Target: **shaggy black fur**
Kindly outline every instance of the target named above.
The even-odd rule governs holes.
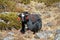
[[[28,12],[24,12],[20,14],[19,17],[21,18],[22,22],[22,24],[21,33],[25,33],[25,23],[27,26],[29,31],[30,30],[35,34],[37,31],[38,33],[38,29],[39,31],[42,27],[42,22],[39,14],[29,14]],[[25,18],[28,16],[28,19]],[[22,15],[23,13],[23,17]]]

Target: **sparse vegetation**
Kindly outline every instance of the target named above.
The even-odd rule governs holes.
[[[17,1],[16,0],[0,0],[0,7],[2,5],[4,6],[4,9],[0,9],[0,11],[3,11],[4,10],[4,11],[14,11],[15,12],[16,11],[16,12],[19,12],[19,11],[16,11],[15,5],[16,6],[16,3],[24,3],[24,4],[29,4],[30,3],[30,1],[34,1],[39,3],[39,2],[44,2],[46,5],[50,5],[54,3],[59,2],[60,0],[17,0]],[[5,9],[6,9],[6,10]],[[21,11],[21,10],[20,11]]]
[[[11,12],[12,13],[4,14],[0,14],[0,19],[4,20],[4,22],[0,22],[0,27],[2,27],[2,29],[5,28],[13,28],[13,27],[17,29],[19,29],[21,27],[21,23],[17,20],[18,15],[17,17],[17,13]]]
[[[60,38],[60,0],[0,0],[0,40],[10,40],[11,37],[11,39],[14,38],[14,40],[46,40],[44,39],[49,40],[59,40]],[[26,32],[23,36],[22,34],[19,30],[15,30],[18,29],[20,29],[21,25],[21,21],[18,21],[17,18],[18,17],[17,14],[18,13],[25,11],[26,9],[29,13],[34,14],[32,13],[42,14],[40,16],[42,19],[42,27],[41,31],[40,31],[36,34],[32,35],[34,34],[29,30],[27,31],[26,29]],[[13,29],[11,30],[9,32],[9,29]],[[52,6],[50,5],[53,4]],[[58,4],[58,2],[59,2],[59,3]],[[7,29],[8,29],[8,30],[7,31]],[[4,31],[1,31],[2,30]],[[11,36],[10,37],[10,35],[11,35]],[[14,29],[14,28],[15,28],[15,29]]]

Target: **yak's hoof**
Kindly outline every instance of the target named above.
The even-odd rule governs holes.
[[[20,32],[23,34],[25,34],[25,31],[21,30]]]

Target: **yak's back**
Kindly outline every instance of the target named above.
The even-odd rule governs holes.
[[[30,14],[29,17],[29,22],[27,23],[28,25],[28,27],[31,31],[33,28],[41,28],[42,26],[42,22],[40,16],[40,14]],[[37,27],[37,26],[38,26],[39,27]]]
[[[41,14],[31,14],[30,13],[29,18],[32,22],[35,22],[38,21],[40,18],[41,20],[40,15]]]

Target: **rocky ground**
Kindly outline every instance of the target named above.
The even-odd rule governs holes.
[[[14,29],[10,31],[8,30],[9,31],[4,31],[3,29],[2,33],[0,30],[0,40],[60,40],[60,29],[59,29],[52,31],[47,31],[49,30],[45,31],[41,31],[35,34],[34,35],[31,31],[27,31],[25,32],[27,33],[23,34],[19,32],[21,31]]]
[[[60,7],[55,6],[57,5],[46,7],[48,6],[44,5],[44,3],[40,3],[32,2],[28,5],[23,5],[23,3],[21,7],[21,4],[17,3],[19,4],[15,6],[18,6],[18,8],[23,7],[25,11],[27,11],[31,13],[38,13],[42,16],[40,16],[42,19],[42,25],[43,23],[41,31],[37,32],[39,33],[34,34],[30,31],[26,31],[26,33],[25,34],[21,34],[19,30],[13,29],[10,31],[9,30],[5,31],[6,30],[0,31],[0,40],[60,40]],[[59,5],[60,5],[60,4],[59,3]],[[33,12],[33,10],[34,10],[34,11]]]

